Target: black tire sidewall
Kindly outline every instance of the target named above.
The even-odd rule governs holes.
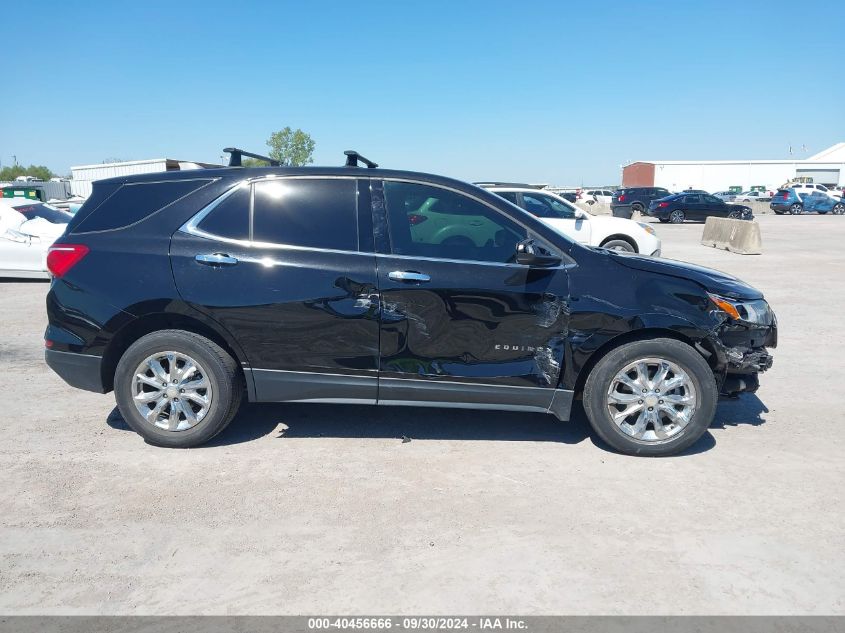
[[[699,440],[709,427],[714,417],[718,396],[718,391],[713,373],[702,356],[690,346],[675,339],[663,338],[631,342],[611,350],[595,365],[586,381],[583,396],[584,408],[592,427],[601,438],[614,449],[625,454],[644,456],[668,456],[685,450]],[[606,393],[612,379],[624,366],[638,358],[660,357],[678,364],[693,380],[698,400],[698,407],[691,421],[679,435],[662,442],[642,442],[623,434],[612,420],[606,406]]]
[[[188,332],[169,330],[146,335],[129,347],[119,361],[115,375],[114,388],[116,401],[123,417],[129,426],[151,444],[164,447],[185,448],[197,446],[209,440],[221,431],[229,422],[240,401],[240,391],[236,378],[234,361],[217,345],[204,337]],[[132,401],[132,381],[135,369],[147,357],[162,351],[176,351],[192,357],[202,365],[212,383],[213,396],[210,409],[205,418],[193,427],[183,431],[167,431],[154,426],[144,419]]]

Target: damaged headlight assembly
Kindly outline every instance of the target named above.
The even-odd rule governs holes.
[[[756,325],[768,326],[772,324],[773,320],[773,314],[767,302],[763,299],[748,301],[740,301],[710,293],[708,293],[708,297],[720,313],[727,315],[730,319]]]

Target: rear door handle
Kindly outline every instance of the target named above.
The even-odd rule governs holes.
[[[430,282],[430,276],[426,274],[413,271],[393,271],[388,274],[388,277],[392,280],[397,281]]]
[[[222,253],[215,253],[211,254],[200,254],[195,256],[196,261],[202,264],[214,266],[230,266],[238,263],[238,259]]]

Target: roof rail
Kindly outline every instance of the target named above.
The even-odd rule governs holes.
[[[547,187],[547,185],[543,184],[516,183],[510,182],[485,181],[480,181],[472,183],[482,188],[493,187],[508,187],[517,188],[540,189]]]
[[[279,166],[282,164],[278,160],[258,154],[252,153],[238,148],[231,147],[223,149],[223,151],[230,154],[229,167],[242,167],[242,157],[244,156],[268,162],[270,166]]]
[[[343,152],[347,157],[345,165],[347,167],[359,167],[359,161],[364,164],[368,168],[377,168],[378,164],[367,159],[354,150],[347,150]]]

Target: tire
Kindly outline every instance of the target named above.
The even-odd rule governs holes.
[[[679,224],[683,223],[685,220],[685,212],[681,210],[673,210],[669,215],[668,219],[670,223]]]
[[[832,212],[835,215],[841,215],[845,214],[845,203],[838,203],[833,207]]]
[[[719,392],[713,374],[705,359],[692,347],[678,340],[666,338],[657,338],[625,344],[612,350],[599,360],[587,378],[583,393],[583,404],[591,425],[600,438],[616,450],[625,454],[645,456],[663,456],[675,454],[692,446],[706,432],[714,417]],[[671,387],[663,393],[678,400],[691,399],[687,402],[667,406],[656,389],[659,384],[670,384],[677,379],[682,381],[680,387]],[[637,375],[637,379],[627,378],[635,386],[630,388],[618,381],[621,372],[634,365],[628,372]],[[668,370],[664,382],[652,384],[664,362]],[[640,361],[644,361],[648,376],[646,382],[641,379],[635,365]],[[689,418],[683,423],[673,421],[666,409],[673,409],[681,420],[688,412]],[[630,408],[634,411],[617,423],[612,417],[611,408],[617,416]],[[637,398],[637,384],[645,384],[649,390],[642,399]],[[630,404],[611,403],[614,398],[628,399]],[[646,409],[650,401],[654,405],[651,413]],[[655,416],[658,424],[644,416]]]
[[[603,248],[627,252],[633,253],[637,252],[636,248],[631,244],[625,240],[621,239],[616,239],[612,240],[608,240],[600,246]]]
[[[794,215],[797,214],[801,214],[803,210],[803,206],[799,203],[794,203],[790,206],[789,211],[789,213]]]
[[[144,336],[130,346],[118,362],[114,383],[115,396],[119,410],[129,426],[151,444],[164,447],[187,448],[198,446],[208,441],[224,429],[232,419],[240,406],[243,388],[237,362],[225,351],[211,340],[191,332],[179,330],[162,330]],[[178,377],[191,363],[197,370]],[[145,399],[136,405],[135,395],[141,395]],[[149,419],[142,413],[142,409],[148,412],[155,419]],[[173,382],[175,369],[179,382]],[[161,389],[165,382],[169,386],[167,390]],[[203,378],[207,387],[201,387]],[[204,400],[208,403],[204,406],[200,403]]]
[[[741,215],[739,211],[731,211],[727,217],[730,219],[740,219]]]
[[[642,214],[644,210],[644,208],[642,204],[638,203],[633,203],[631,206],[632,216],[634,212]]]

